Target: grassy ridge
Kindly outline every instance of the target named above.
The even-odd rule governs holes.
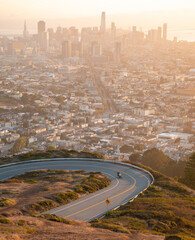
[[[148,232],[156,234],[171,235],[178,236],[174,239],[184,239],[186,240],[195,238],[195,218],[194,220],[195,212],[195,198],[180,184],[172,179],[167,177],[148,168],[155,178],[155,182],[148,190],[143,193],[136,199],[132,202],[120,207],[118,210],[108,212],[106,216],[102,220],[98,220],[92,221],[92,226],[96,227],[107,228],[111,225],[110,229],[112,231],[113,225],[122,228],[122,231],[135,231]]]
[[[21,162],[31,160],[39,159],[58,158],[96,158],[103,159],[104,157],[104,156],[98,153],[84,152],[79,152],[75,150],[69,150],[63,149],[61,150],[54,150],[40,151],[36,151],[23,154],[15,155],[14,155],[10,157],[5,157],[1,158],[0,165],[12,163]]]

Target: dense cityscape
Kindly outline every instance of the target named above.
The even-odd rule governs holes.
[[[106,13],[102,12],[100,27],[78,29],[74,27],[68,28],[46,29],[46,22],[40,20],[37,25],[37,34],[30,35],[26,21],[24,25],[23,36],[0,37],[0,152],[0,157],[4,156],[32,151],[59,148],[89,151],[102,153],[108,158],[127,160],[132,153],[143,153],[146,149],[157,148],[176,161],[185,160],[195,149],[195,110],[195,82],[195,42],[177,41],[176,37],[171,41],[167,39],[167,23],[145,33],[133,26],[131,30],[118,29],[113,22],[110,27],[106,26]],[[16,143],[20,143],[20,147],[16,148]]]

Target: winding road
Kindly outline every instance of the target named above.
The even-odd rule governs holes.
[[[96,171],[101,172],[108,176],[111,180],[111,184],[106,188],[96,192],[92,194],[87,195],[73,202],[43,213],[55,214],[59,216],[71,219],[83,221],[89,221],[95,218],[98,218],[102,216],[108,211],[116,208],[128,202],[135,197],[144,190],[151,184],[153,180],[153,176],[148,172],[127,164],[123,164],[112,161],[89,159],[49,159],[47,160],[34,160],[26,162],[1,166],[0,167],[0,181],[5,180],[28,171],[38,170],[45,169],[60,169],[77,170]],[[120,179],[117,178],[117,173],[119,170],[122,174],[122,178]],[[105,201],[109,199],[110,203],[108,205]]]

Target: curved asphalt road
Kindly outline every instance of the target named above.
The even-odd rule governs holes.
[[[46,160],[41,162],[37,161],[28,163],[21,163],[18,165],[12,165],[0,168],[0,180],[5,180],[12,177],[23,173],[29,171],[44,169],[59,169],[78,170],[95,171],[99,171],[103,173],[108,176],[111,180],[111,184],[106,188],[92,194],[87,195],[73,202],[43,213],[55,214],[62,217],[83,221],[89,221],[95,218],[99,217],[103,215],[108,211],[114,209],[119,206],[126,203],[135,197],[141,192],[145,189],[151,184],[152,180],[150,175],[140,170],[123,165],[106,162],[97,161],[86,159],[74,160],[64,159],[59,160],[55,159],[56,160]],[[119,171],[123,174],[121,179],[117,179],[117,171]],[[111,200],[108,206],[105,201],[107,199]]]

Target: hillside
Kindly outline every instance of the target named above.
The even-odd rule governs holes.
[[[109,212],[103,219],[95,220],[90,223],[86,223],[69,220],[58,217],[54,215],[42,215],[38,217],[38,213],[56,206],[62,205],[84,195],[102,188],[108,185],[109,181],[105,179],[105,176],[99,173],[89,173],[84,171],[50,170],[33,171],[13,178],[0,183],[0,240],[15,239],[44,239],[50,240],[55,239],[102,239],[164,240],[166,235],[166,240],[187,240],[194,239],[195,235],[194,225],[195,227],[195,210],[194,206],[195,200],[195,192],[171,178],[165,176],[145,166],[139,165],[149,170],[155,178],[155,182],[148,190],[141,194],[132,202],[122,206],[117,210]],[[26,155],[14,156],[11,162],[22,160],[51,157],[58,157],[64,154],[74,157],[79,157],[79,152],[65,151],[48,151],[40,154],[36,153]],[[94,154],[88,153],[82,153],[80,156],[91,156]],[[4,159],[4,163],[8,163],[8,159]],[[99,188],[95,187],[98,181]]]
[[[135,232],[136,231],[148,233],[159,234],[170,236],[176,236],[169,239],[181,239],[186,240],[195,238],[195,207],[195,192],[189,189],[176,181],[149,168],[142,165],[138,165],[147,169],[153,174],[155,181],[153,185],[148,188],[150,189],[139,195],[139,197],[132,202],[120,207],[118,210],[108,212],[104,219],[92,221],[92,226],[100,228],[113,229],[120,227],[125,231]]]

